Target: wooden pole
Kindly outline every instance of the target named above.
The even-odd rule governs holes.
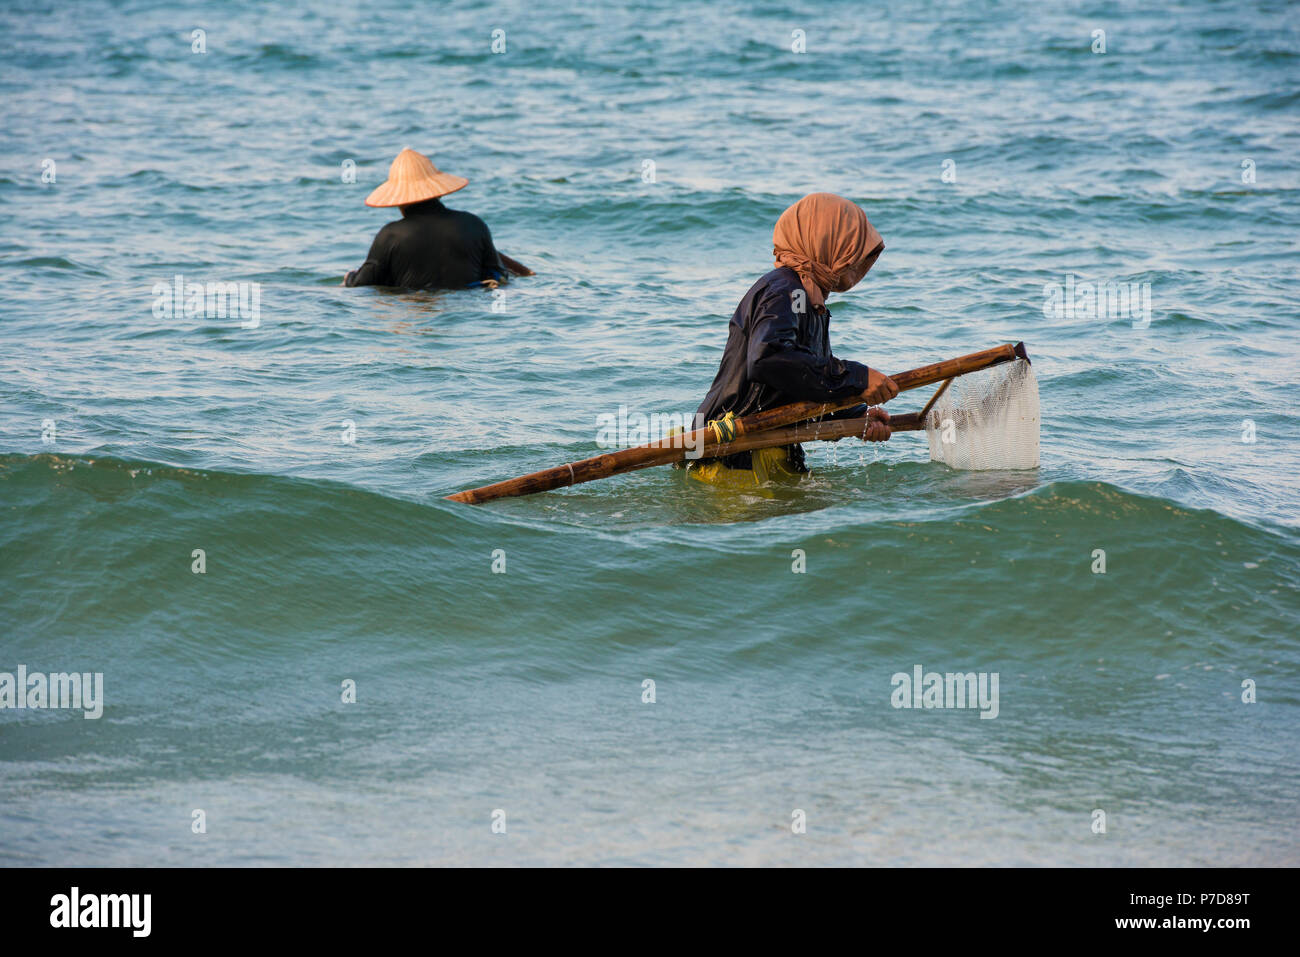
[[[535,275],[534,271],[508,256],[498,250],[498,256],[503,265],[516,276],[530,276]]]
[[[949,379],[944,381],[940,387],[931,397],[919,413],[920,418],[923,422],[939,399],[944,394],[951,384],[953,380]]]
[[[871,420],[867,416],[814,422],[805,422],[751,434],[727,443],[707,442],[701,458],[717,458],[741,452],[815,441],[835,441],[851,437],[863,437]],[[920,414],[914,412],[892,416],[889,425],[892,432],[925,430],[925,420]]]
[[[829,402],[804,401],[757,412],[734,421],[735,435],[731,443],[718,443],[713,430],[707,427],[668,437],[644,445],[612,452],[447,496],[449,500],[470,504],[478,504],[500,498],[526,495],[582,483],[648,467],[686,460],[688,450],[703,449],[702,457],[710,458],[731,452],[718,450],[745,451],[736,444],[742,438],[822,416],[862,403],[865,395],[856,395]],[[998,347],[932,364],[891,376],[900,392],[921,387],[1019,358],[1027,358],[1023,343]],[[787,442],[774,442],[770,445],[791,444]]]

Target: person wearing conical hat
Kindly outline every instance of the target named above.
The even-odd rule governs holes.
[[[493,287],[506,278],[507,265],[519,275],[530,275],[530,271],[497,252],[487,225],[472,213],[450,209],[443,205],[440,198],[466,187],[468,179],[440,171],[427,156],[408,148],[401,151],[390,166],[388,179],[368,195],[364,203],[372,207],[400,207],[403,218],[383,226],[375,237],[364,264],[344,277],[345,286],[386,286],[416,289],[450,289],[481,286]]]
[[[886,375],[861,363],[837,358],[830,349],[827,294],[848,291],[864,278],[884,249],[884,243],[860,206],[831,193],[814,193],[799,200],[782,213],[773,232],[774,267],[749,289],[731,318],[723,358],[709,392],[697,411],[697,421],[714,421],[804,400],[823,402],[863,394],[870,405],[887,401],[898,393],[897,385]],[[807,471],[801,446],[743,452],[720,460],[699,460],[689,465],[690,476],[722,486],[749,487]],[[890,437],[889,414],[882,409],[856,406],[833,416],[869,418],[864,440],[885,441]]]

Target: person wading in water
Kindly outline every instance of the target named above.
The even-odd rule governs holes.
[[[839,359],[832,354],[828,335],[830,314],[824,302],[827,293],[848,291],[865,277],[885,246],[861,207],[835,194],[817,193],[806,196],[781,213],[773,233],[775,266],[748,290],[730,320],[728,338],[718,373],[697,412],[696,421],[720,420],[802,400],[822,402],[864,393],[869,406],[887,401],[899,393],[896,384],[886,375],[857,362]],[[722,459],[691,462],[688,474],[706,482],[744,488],[807,472],[801,445],[739,453]],[[865,441],[886,441],[891,435],[888,412],[871,407]],[[831,416],[863,417],[865,406],[856,406]]]
[[[376,235],[363,266],[345,275],[344,286],[387,286],[414,289],[451,289],[478,286],[494,288],[506,278],[507,269],[517,275],[533,275],[532,271],[495,249],[488,226],[475,214],[446,208],[439,199],[468,185],[468,179],[439,171],[427,156],[408,148],[401,151],[391,165],[388,179],[366,197],[365,204],[372,207],[401,207],[403,219],[386,224]]]

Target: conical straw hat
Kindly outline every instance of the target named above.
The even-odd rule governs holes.
[[[407,148],[401,151],[391,165],[388,179],[366,197],[365,204],[372,207],[389,207],[411,204],[453,193],[469,184],[467,179],[439,171],[427,156]]]

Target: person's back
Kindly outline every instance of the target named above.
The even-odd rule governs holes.
[[[419,289],[462,288],[489,280],[499,281],[506,275],[486,224],[472,213],[449,209],[436,198],[404,207],[402,219],[385,225],[376,236],[365,262],[345,283],[350,286],[376,285]]]

